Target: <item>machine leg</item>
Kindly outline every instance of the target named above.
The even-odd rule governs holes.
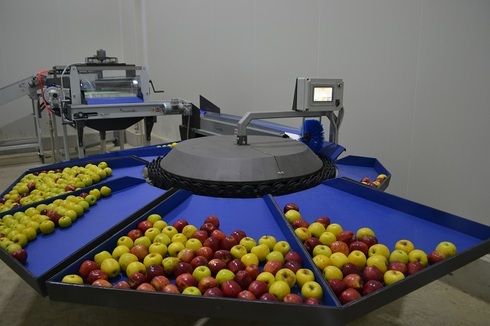
[[[34,99],[30,102],[32,102],[32,106],[34,119],[34,124],[36,137],[38,141],[38,154],[40,159],[43,164],[45,163],[45,158],[43,145],[42,140],[42,132],[40,122],[40,118],[39,103],[36,104]]]
[[[119,135],[119,144],[120,150],[124,150],[125,138],[125,130],[120,130],[118,131]]]
[[[106,153],[106,131],[104,130],[100,131],[99,132],[100,136],[100,140],[101,154]]]
[[[145,133],[146,137],[147,145],[149,145],[151,140],[151,133],[153,126],[156,121],[156,117],[146,117],[144,118],[145,124]]]
[[[83,139],[83,132],[85,124],[85,122],[83,121],[76,121],[75,123],[77,131],[78,141],[78,152],[79,158],[84,158],[85,156],[85,151]]]

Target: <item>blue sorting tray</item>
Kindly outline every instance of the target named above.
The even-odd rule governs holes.
[[[83,252],[105,240],[111,234],[123,224],[127,224],[130,216],[143,209],[166,191],[148,185],[143,179],[128,177],[121,177],[61,196],[55,198],[64,198],[69,195],[77,195],[84,191],[88,191],[94,188],[99,188],[107,184],[112,190],[111,196],[102,198],[79,218],[69,227],[65,229],[56,228],[54,233],[47,235],[39,235],[25,247],[28,257],[26,265],[22,265],[5,251],[0,249],[0,258],[16,272],[29,284],[42,295],[46,295],[46,280],[61,270]],[[11,212],[11,211],[0,214],[0,218]],[[54,199],[52,199],[40,203],[51,203]],[[24,210],[34,205],[22,207]]]
[[[51,299],[61,301],[88,304],[152,310],[163,312],[167,311],[172,313],[220,318],[224,317],[251,321],[254,320],[290,323],[296,321],[300,323],[308,323],[320,320],[324,322],[333,322],[339,304],[324,281],[322,274],[315,269],[304,248],[295,236],[280,210],[270,196],[252,199],[235,199],[215,198],[193,195],[188,192],[180,190],[141,216],[132,223],[100,245],[86,254],[48,281],[48,292]],[[80,265],[85,259],[92,259],[95,254],[103,250],[112,251],[119,237],[125,234],[151,213],[160,213],[168,224],[182,218],[199,227],[208,215],[216,215],[220,220],[220,228],[226,235],[237,229],[243,230],[250,236],[257,240],[263,235],[273,235],[278,240],[285,240],[290,243],[292,250],[299,251],[304,258],[303,266],[314,271],[319,282],[324,290],[323,305],[290,304],[281,302],[246,301],[238,299],[180,295],[159,292],[143,293],[141,291],[94,287],[89,285],[73,285],[60,282],[64,275],[77,272]],[[125,278],[122,274],[119,278],[113,279],[114,283]]]
[[[388,176],[381,185],[376,189],[384,191],[387,188],[391,179],[391,175],[389,172],[377,159],[368,157],[356,156],[347,156],[334,162],[337,168],[337,178],[343,178],[361,184],[361,180],[365,177],[369,178],[373,182],[379,174],[384,174]],[[372,188],[370,186],[364,185],[364,186]]]

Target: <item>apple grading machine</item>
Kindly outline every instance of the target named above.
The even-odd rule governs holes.
[[[390,174],[377,159],[354,156],[338,157],[345,149],[336,142],[343,109],[341,93],[337,92],[343,83],[339,80],[319,80],[297,79],[294,113],[250,113],[241,118],[222,114],[207,100],[202,99],[200,110],[195,107],[192,115],[184,116],[181,131],[184,139],[174,147],[164,144],[102,154],[40,167],[26,173],[106,161],[113,170],[113,175],[96,185],[73,192],[77,194],[106,184],[112,188],[112,195],[99,201],[71,226],[48,235],[40,235],[26,247],[29,257],[25,266],[0,249],[0,258],[42,295],[48,295],[51,300],[75,303],[157,311],[214,318],[223,318],[300,325],[345,324],[443,276],[490,252],[490,227],[383,192],[389,181]],[[303,266],[312,270],[323,291],[322,305],[313,305],[241,300],[232,298],[195,296],[69,284],[60,282],[65,275],[76,273],[84,260],[93,258],[96,253],[114,248],[119,237],[126,234],[152,213],[159,213],[169,225],[182,218],[199,227],[207,216],[214,215],[220,219],[220,229],[227,234],[239,229],[256,239],[269,233],[277,239],[288,241],[292,249],[299,252],[303,259]],[[321,271],[315,267],[311,256],[297,237],[283,213],[283,206],[291,201],[297,204],[304,219],[310,222],[325,214],[345,229],[355,230],[367,226],[374,230],[380,242],[392,248],[397,240],[404,238],[412,240],[418,248],[430,253],[440,241],[451,241],[458,247],[458,254],[358,300],[342,305],[324,279]],[[285,116],[306,118],[326,116],[330,122],[329,141],[318,142],[315,123],[308,131],[304,120],[302,130],[254,119],[279,118]],[[359,182],[365,176],[372,178],[381,173],[389,175],[384,184],[375,189]],[[0,214],[2,217],[28,207],[23,207]],[[111,282],[127,279],[122,272]],[[318,98],[313,95],[317,87],[322,89]],[[65,198],[66,194],[54,198]]]
[[[30,144],[18,144],[0,147],[0,150],[18,149],[24,147],[37,147],[40,159],[44,164],[45,160],[44,150],[41,138],[41,125],[39,120],[44,110],[48,114],[53,153],[56,161],[70,159],[68,145],[67,126],[73,127],[77,133],[77,141],[78,157],[82,159],[85,155],[84,128],[88,127],[99,131],[101,151],[106,152],[106,131],[121,131],[144,119],[145,134],[148,145],[151,138],[151,130],[158,116],[167,115],[184,115],[191,114],[191,102],[181,99],[151,101],[150,96],[150,85],[155,93],[164,91],[156,91],[145,67],[132,64],[119,63],[117,58],[106,56],[105,50],[99,49],[94,56],[85,58],[85,63],[76,63],[64,66],[54,66],[51,70],[46,70],[0,89],[0,106],[23,96],[27,96],[31,99],[37,142]],[[58,133],[55,121],[56,117],[61,118],[63,133],[63,155],[58,149]],[[115,143],[120,145],[123,150],[124,136],[120,132],[120,139],[115,138]]]

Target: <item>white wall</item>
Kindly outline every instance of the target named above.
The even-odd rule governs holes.
[[[348,149],[346,154],[376,157],[393,173],[388,192],[489,225],[490,204],[488,193],[490,156],[487,141],[490,137],[490,113],[489,109],[490,69],[490,2],[486,0],[372,0],[368,1],[294,0],[247,1],[227,0],[171,1],[147,0],[65,2],[67,1],[32,1],[0,2],[0,86],[50,65],[80,60],[102,47],[127,62],[147,65],[154,84],[167,92],[154,98],[185,98],[198,104],[200,94],[214,102],[227,113],[241,115],[252,110],[290,110],[294,81],[299,76],[343,78],[346,86],[344,96],[346,112],[340,131],[340,143]],[[51,12],[39,3],[48,3],[63,13],[50,24],[62,40],[53,50],[45,40],[46,29],[35,30],[33,22],[26,24],[27,18],[49,17]],[[171,139],[178,139],[179,116],[159,118],[153,134]]]

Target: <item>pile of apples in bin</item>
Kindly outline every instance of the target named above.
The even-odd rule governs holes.
[[[429,266],[457,253],[456,245],[448,241],[442,241],[429,254],[418,248],[409,239],[400,239],[394,245],[394,249],[390,250],[386,244],[379,243],[374,231],[368,227],[363,227],[355,231],[351,230],[346,230],[338,223],[332,223],[327,216],[319,217],[310,224],[303,218],[296,203],[289,203],[284,206],[284,215],[293,228],[296,235],[311,255],[314,263],[322,272],[327,282],[342,304],[348,303],[399,281],[409,275],[414,274]]]
[[[322,304],[323,289],[312,270],[304,267],[302,255],[294,250],[287,241],[265,234],[257,238],[249,237],[244,230],[235,230],[227,235],[220,228],[220,221],[217,216],[211,215],[204,218],[202,225],[198,226],[191,224],[186,219],[180,219],[169,225],[159,214],[152,213],[139,222],[136,227],[118,238],[111,249],[98,251],[92,259],[84,260],[78,267],[78,273],[65,275],[62,279],[62,283],[85,284],[96,286],[211,297],[223,297],[247,300],[276,301],[303,304]]]

